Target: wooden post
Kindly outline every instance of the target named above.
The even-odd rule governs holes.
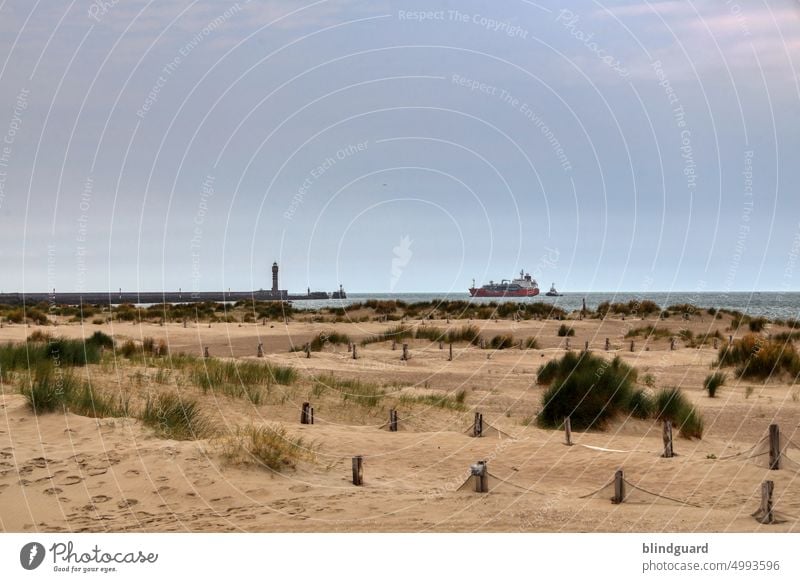
[[[352,357],[354,360],[357,359],[357,348],[355,343],[353,343],[352,346]]]
[[[585,341],[585,346],[584,351],[587,351],[588,353],[589,347],[589,340]]]
[[[569,337],[567,337],[565,343],[565,350],[569,351],[570,349],[570,341]]]
[[[609,338],[605,338],[605,351],[609,351],[610,347],[610,342]]]
[[[348,343],[348,352],[352,352],[354,347],[352,343]]]
[[[732,345],[733,343],[733,336],[731,335],[729,335],[729,345]]]
[[[449,354],[448,361],[452,361],[453,359],[453,345],[451,342],[449,345]]]
[[[392,351],[395,351],[396,349],[396,342],[394,339],[392,342]]]
[[[204,348],[204,358],[209,358],[210,356],[209,352],[209,348],[207,346],[205,347]]]
[[[769,427],[769,470],[779,470],[780,468],[781,455],[780,446],[780,432],[778,424],[771,424]]]
[[[674,337],[670,339],[670,349],[672,352],[675,348],[675,339]]]
[[[305,345],[306,358],[311,358],[311,349],[310,342],[307,342]]]
[[[717,338],[714,338],[713,341],[713,347],[715,350],[718,349],[718,342]]]
[[[406,361],[409,359],[408,356],[408,345],[407,343],[403,343],[401,360]]]
[[[473,437],[482,437],[483,427],[483,422],[482,413],[478,412],[475,412],[473,428]]]
[[[489,491],[488,484],[488,477],[487,462],[485,461],[479,461],[470,467],[471,473],[474,480],[474,490],[478,493],[486,493]]]
[[[397,412],[394,408],[389,411],[389,432],[398,432],[398,417]]]
[[[614,496],[612,499],[612,503],[619,504],[623,502],[625,498],[625,492],[624,473],[622,469],[620,469],[615,472],[614,483]]]
[[[770,480],[762,482],[761,491],[761,506],[758,515],[757,521],[763,524],[771,524],[775,522],[772,495],[773,497],[774,486],[774,482]]]
[[[439,343],[439,350],[443,350],[444,348],[444,343],[445,342],[441,341]]]
[[[630,352],[634,352],[635,350],[635,341],[633,340],[631,340],[630,347]]]
[[[360,455],[352,457],[352,481],[354,485],[359,486],[363,485],[363,457]]]
[[[662,439],[663,437],[664,450],[662,456],[664,458],[671,458],[674,456],[673,445],[672,428],[672,424],[670,420],[664,420],[663,425],[663,430]]]
[[[263,343],[259,342],[258,346],[257,347],[257,357],[261,358],[264,355],[263,350]]]
[[[564,421],[565,437],[565,443],[568,447],[573,445],[571,437],[571,420],[569,416],[567,416]]]
[[[313,413],[313,409],[308,401],[302,404],[301,417],[300,424],[314,424]]]

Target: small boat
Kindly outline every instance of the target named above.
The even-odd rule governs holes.
[[[550,290],[545,294],[546,296],[557,297],[563,296],[563,294],[560,294],[556,289],[553,282],[551,286]]]

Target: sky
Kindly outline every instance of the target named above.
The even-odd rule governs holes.
[[[473,283],[510,278],[524,268],[546,289],[553,281],[561,291],[797,291],[800,283],[800,4],[797,0],[601,2],[325,0],[65,1],[0,0],[0,291],[205,290],[270,288],[272,261],[280,263],[280,287],[295,292],[344,288],[351,292],[464,292]]]

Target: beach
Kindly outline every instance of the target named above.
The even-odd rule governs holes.
[[[25,370],[4,379],[0,403],[0,527],[5,532],[237,531],[242,532],[485,532],[716,532],[797,531],[800,498],[794,465],[773,471],[748,453],[776,423],[786,439],[799,443],[800,391],[792,378],[777,374],[764,381],[738,378],[726,367],[727,381],[711,399],[702,384],[713,370],[721,346],[750,332],[745,328],[731,329],[732,315],[715,316],[703,311],[666,318],[632,316],[582,317],[574,311],[564,319],[413,319],[384,322],[369,309],[355,309],[341,321],[300,314],[291,319],[247,323],[165,322],[68,323],[64,317],[57,326],[5,325],[0,331],[0,343],[23,342],[35,330],[55,336],[83,340],[98,330],[114,338],[116,348],[104,350],[101,363],[75,368],[75,374],[99,393],[116,398],[123,394],[134,410],[151,396],[170,391],[196,403],[213,430],[205,439],[170,439],[134,417],[97,417],[60,411],[35,414],[21,392]],[[608,361],[617,356],[638,372],[638,384],[648,390],[677,386],[704,418],[702,439],[674,436],[675,458],[663,458],[662,422],[620,415],[601,429],[575,430],[567,447],[563,430],[541,428],[536,421],[546,387],[537,383],[537,371],[546,362],[586,348]],[[197,359],[195,367],[213,361],[292,367],[297,373],[293,382],[267,384],[257,401],[196,383],[184,363],[169,361],[180,352]],[[305,450],[278,471],[231,454],[231,435],[252,426],[281,427],[291,439],[301,438]],[[494,336],[512,335],[513,346],[499,349],[462,342],[444,343],[423,338],[370,342],[393,325],[446,331],[476,325],[487,344]],[[761,524],[750,515],[759,508],[761,483],[773,480],[776,510],[789,517],[781,523]],[[127,340],[139,347],[146,337],[168,346],[169,353],[129,358],[118,353]],[[620,468],[634,489],[624,503],[613,504],[605,488]],[[475,493],[469,466],[484,459],[491,475],[489,493]],[[351,342],[326,344],[306,357],[305,343],[333,333],[346,334]],[[363,456],[364,485],[352,485],[352,457]],[[299,423],[304,401],[314,408],[314,424]],[[472,436],[475,412],[482,414],[484,433],[480,439]],[[389,410],[397,410],[398,431],[388,431]],[[647,325],[666,331],[657,335],[636,332]],[[776,324],[761,332],[765,336],[788,329]],[[557,335],[564,324],[575,330],[571,337]],[[534,337],[535,347],[519,346]],[[409,359],[401,359],[405,342]]]

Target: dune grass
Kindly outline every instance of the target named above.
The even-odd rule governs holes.
[[[496,335],[490,340],[489,345],[490,349],[500,350],[512,348],[514,345],[514,339],[512,335]]]
[[[787,373],[793,376],[800,374],[800,357],[791,342],[785,342],[751,334],[747,334],[742,338],[734,341],[732,345],[723,345],[719,351],[717,365],[724,367],[729,366],[735,366],[735,376],[742,378],[750,378],[765,379]]]
[[[466,390],[460,389],[454,395],[446,394],[439,395],[437,394],[430,394],[418,395],[402,394],[399,400],[401,404],[413,406],[414,405],[421,405],[458,411],[462,411],[466,410]]]
[[[539,415],[539,424],[544,427],[553,428],[560,426],[564,418],[570,416],[572,427],[578,430],[603,427],[618,414],[630,414],[637,403],[633,396],[635,389],[636,371],[625,363],[618,357],[609,362],[588,352],[584,352],[578,355],[569,352],[559,360],[553,360],[540,368],[538,382],[550,385],[542,397],[542,409]]]
[[[337,392],[345,403],[350,403],[369,408],[379,405],[383,399],[386,393],[384,388],[376,384],[356,379],[350,379],[337,377],[331,374],[315,376],[312,380],[312,394],[317,397],[327,392]]]
[[[679,388],[673,387],[659,390],[654,397],[655,413],[657,419],[669,420],[673,425],[678,427],[680,435],[685,438],[702,438],[704,423],[702,417],[683,394]]]
[[[70,412],[83,416],[98,418],[130,416],[129,400],[121,396],[115,399],[94,390],[89,383],[77,381],[71,368],[63,369],[48,363],[40,363],[35,371],[22,381],[21,392],[26,398],[35,415],[53,412]]]
[[[725,384],[726,378],[726,374],[721,372],[716,372],[707,376],[704,381],[704,388],[708,393],[709,397],[714,398],[719,387]]]
[[[329,346],[341,344],[348,345],[351,343],[350,337],[346,334],[334,331],[322,331],[309,342],[311,352],[318,352]],[[296,352],[301,351],[305,351],[305,344],[301,345],[296,345],[292,347],[291,351]]]
[[[272,384],[291,385],[297,380],[297,372],[293,367],[250,361],[221,360],[210,358],[206,359],[196,358],[189,369],[189,376],[192,383],[198,385],[205,394],[210,391],[223,394],[235,398],[243,398],[257,405],[261,404],[270,391]]]
[[[630,330],[626,333],[625,338],[635,338],[641,336],[647,339],[662,339],[671,337],[673,335],[670,330],[652,325],[647,325],[639,327]]]
[[[557,333],[558,337],[571,337],[575,335],[575,331],[574,328],[570,327],[565,324],[561,324],[558,329]]]
[[[155,430],[159,437],[176,440],[190,440],[201,439],[213,435],[212,425],[200,411],[198,404],[194,400],[182,398],[176,393],[168,392],[148,396],[139,419],[147,426]]]
[[[295,468],[297,463],[302,460],[313,461],[316,456],[316,445],[305,440],[301,437],[291,437],[284,426],[275,424],[258,426],[252,425],[237,428],[236,432],[226,437],[223,441],[222,449],[224,458],[229,462],[235,464],[252,464],[278,472],[290,468]]]

